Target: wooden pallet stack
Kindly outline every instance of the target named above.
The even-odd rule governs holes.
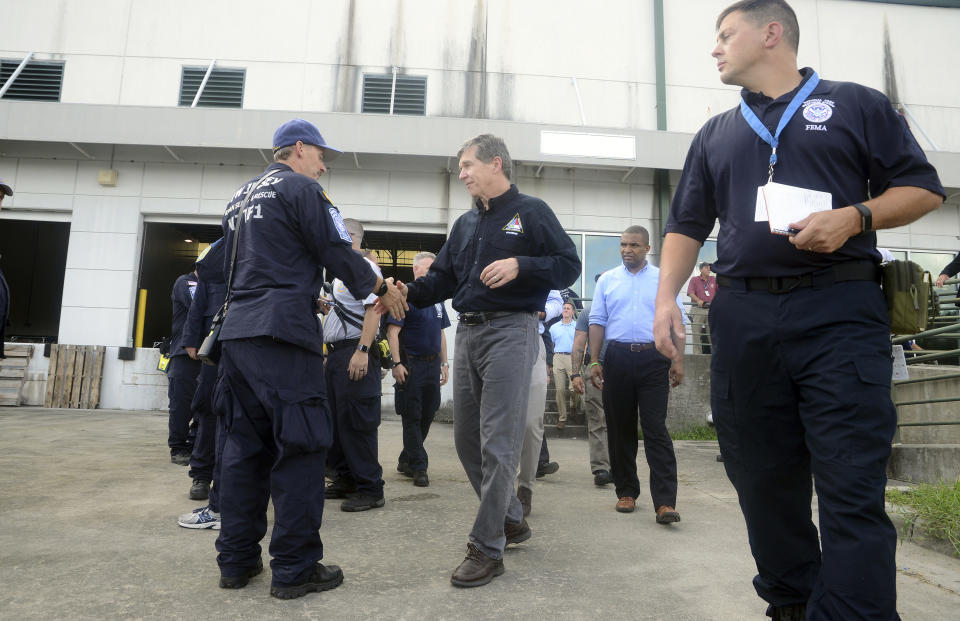
[[[20,396],[32,350],[32,345],[6,345],[5,350],[5,359],[0,360],[0,406],[18,406],[20,402]]]
[[[48,374],[45,407],[52,408],[64,408],[93,409],[99,406],[102,374],[105,351],[105,346],[51,345],[50,362]]]

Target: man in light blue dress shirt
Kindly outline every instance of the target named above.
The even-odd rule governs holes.
[[[622,233],[620,246],[623,265],[604,273],[597,282],[590,314],[590,379],[602,392],[607,424],[609,456],[618,501],[615,510],[626,513],[634,511],[640,490],[636,461],[638,448],[638,419],[643,432],[645,453],[650,472],[649,484],[657,523],[667,524],[681,520],[676,510],[677,466],[673,445],[666,427],[666,413],[670,385],[677,386],[683,377],[682,356],[672,362],[657,351],[654,345],[653,324],[655,299],[659,280],[659,269],[647,263],[646,256],[650,249],[648,231],[642,226],[631,226]],[[604,363],[598,361],[604,339],[608,340]],[[683,313],[682,302],[678,295],[677,305]]]

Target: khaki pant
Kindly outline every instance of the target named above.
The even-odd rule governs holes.
[[[572,359],[570,353],[554,353],[553,364],[553,375],[555,384],[557,408],[558,408],[558,421],[564,424],[567,418],[567,409],[569,398],[571,393],[570,382],[570,375],[572,375]]]
[[[591,472],[595,473],[601,470],[610,471],[610,465],[608,451],[606,423],[602,400],[602,390],[594,386],[589,376],[588,367],[585,366],[581,372],[584,385],[584,408],[588,437]]]
[[[692,340],[693,350],[696,353],[710,353],[710,338],[708,317],[709,309],[700,307],[695,304],[693,304],[688,313],[691,323]]]

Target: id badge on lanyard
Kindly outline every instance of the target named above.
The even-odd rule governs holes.
[[[783,235],[793,235],[800,231],[789,227],[789,224],[802,220],[814,212],[832,209],[832,194],[773,182],[774,168],[777,162],[777,150],[779,143],[779,136],[800,107],[802,103],[813,91],[819,83],[819,75],[814,71],[807,81],[794,96],[781,117],[774,134],[772,134],[742,98],[740,107],[741,115],[755,133],[765,142],[771,146],[767,184],[758,187],[755,211],[755,221],[769,223],[771,233]]]

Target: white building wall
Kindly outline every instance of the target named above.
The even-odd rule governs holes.
[[[160,3],[125,0],[97,0],[90,2],[25,2],[6,12],[0,56],[13,59],[35,51],[37,59],[66,60],[63,102],[176,106],[182,65],[206,66],[214,58],[221,67],[246,67],[244,108],[359,112],[363,72],[388,73],[395,66],[403,73],[427,76],[427,114],[441,116],[468,117],[581,125],[578,87],[585,125],[645,129],[656,128],[653,0],[610,0],[588,9],[573,0],[420,0],[413,2],[374,0],[291,0],[280,10],[266,10],[253,0],[170,0]],[[899,97],[940,150],[960,151],[960,84],[944,78],[941,60],[954,57],[953,35],[960,30],[959,10],[846,0],[794,0],[801,31],[799,64],[814,66],[825,79],[852,80],[883,90],[884,33],[887,29]],[[708,117],[737,104],[738,89],[720,84],[711,52],[715,43],[714,21],[727,0],[673,0],[664,3],[668,130],[694,132]]]

